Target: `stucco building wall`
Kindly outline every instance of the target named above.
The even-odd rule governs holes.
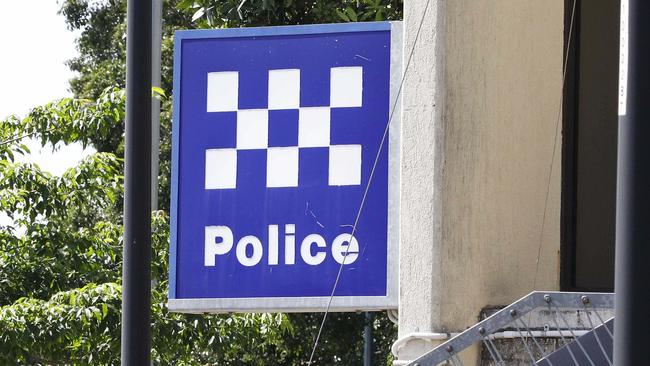
[[[475,323],[482,308],[489,305],[505,305],[535,289],[557,289],[559,285],[561,130],[556,131],[561,100],[564,21],[564,1],[508,0],[481,1],[469,0],[441,1],[431,0],[406,78],[403,93],[400,291],[400,337],[416,332],[457,332]],[[405,66],[427,0],[405,0]],[[400,358],[409,359],[431,344],[411,340],[400,350]],[[536,271],[538,249],[540,254],[539,267]]]

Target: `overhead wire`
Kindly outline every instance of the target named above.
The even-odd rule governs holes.
[[[537,282],[537,278],[539,270],[539,266],[543,244],[543,239],[548,207],[548,202],[550,194],[552,176],[556,153],[559,128],[563,108],[564,92],[571,42],[573,35],[573,31],[577,0],[573,1],[568,37],[566,45],[566,52],[563,65],[560,95],[557,117],[556,121],[551,160],[548,174],[542,221],[540,230],[535,272],[533,282],[533,286],[532,290],[535,290]]]
[[[427,0],[426,4],[419,23],[407,61],[401,76],[399,85],[383,134],[377,153],[375,157],[369,177],[350,235],[349,244],[356,232],[357,226],[363,210],[366,200],[382,150],[389,132],[389,128],[399,101],[403,86],[422,27],[431,0]],[[316,351],[329,313],[334,296],[340,280],[345,261],[349,253],[350,245],[348,245],[338,270],[336,278],[318,331],[312,349],[307,365],[311,366]]]

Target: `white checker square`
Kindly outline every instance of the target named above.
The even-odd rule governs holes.
[[[236,143],[237,149],[266,149],[268,146],[268,110],[264,109],[249,109],[245,110],[239,110],[237,113],[237,122]]]
[[[267,172],[266,187],[298,187],[299,150],[298,147],[272,147],[267,150]]]
[[[328,180],[330,186],[359,185],[361,184],[361,145],[334,145],[329,147],[329,176]]]
[[[228,72],[211,72],[207,74],[207,112],[213,112],[236,111],[238,108],[238,72],[234,71],[230,71]]]
[[[232,189],[236,188],[237,165],[237,150],[228,148],[230,149],[208,149],[205,153],[205,189]]]
[[[299,110],[298,139],[298,143],[299,147],[327,147],[330,143],[330,107],[306,107]]]
[[[269,70],[268,99],[268,108],[273,110],[290,109],[297,109],[300,105],[300,69],[281,69],[279,70]]]
[[[359,66],[355,67],[339,67],[331,68],[330,75],[330,107],[362,107],[363,75],[363,68]]]

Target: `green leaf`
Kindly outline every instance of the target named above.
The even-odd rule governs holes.
[[[335,11],[337,15],[340,18],[344,21],[349,22],[350,20],[350,19],[345,13],[338,9],[335,10]]]
[[[97,308],[96,311],[93,311],[93,314],[98,323],[102,321],[102,315],[101,313]]]
[[[162,88],[153,86],[152,89],[152,94],[154,97],[158,97],[160,99],[166,97],[165,91]]]
[[[355,11],[351,7],[347,7],[346,9],[346,13],[348,17],[351,21],[356,22],[357,20],[357,15]]]

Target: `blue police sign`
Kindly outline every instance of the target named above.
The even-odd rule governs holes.
[[[175,33],[173,152],[169,309],[176,311],[199,312],[242,311],[319,311],[326,307],[340,268],[341,274],[332,304],[332,310],[353,310],[397,308],[397,242],[399,110],[394,113],[386,139],[383,135],[396,102],[401,66],[401,29],[398,23],[369,23],[191,31]],[[353,237],[351,231],[363,200],[363,207]]]

